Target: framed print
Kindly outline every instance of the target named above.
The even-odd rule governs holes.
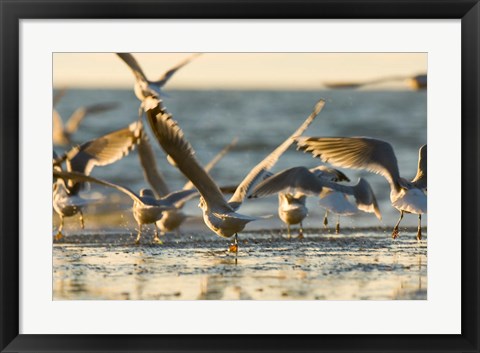
[[[26,2],[2,1],[1,198],[1,352],[53,351],[214,351],[478,352],[478,214],[479,24],[480,6],[477,1],[430,1],[332,2],[318,0],[307,2],[114,2]],[[427,166],[430,171],[427,193]]]

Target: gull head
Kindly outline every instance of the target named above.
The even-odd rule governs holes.
[[[145,188],[140,190],[140,196],[143,197],[145,196],[150,197],[155,197],[155,196],[152,190],[147,188]]]
[[[147,82],[140,78],[138,78],[134,86],[134,92],[137,98],[141,101],[142,101],[146,98],[152,96],[156,96],[156,93],[151,91],[151,90]]]
[[[207,205],[204,198],[202,196],[201,198],[200,196],[199,201],[198,207],[202,209],[203,210],[205,210],[207,206]]]

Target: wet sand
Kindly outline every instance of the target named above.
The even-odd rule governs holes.
[[[393,242],[390,236],[391,229],[382,228],[342,229],[342,235],[329,234],[323,229],[306,229],[305,239],[287,239],[283,230],[257,230],[243,233],[239,236],[240,248],[236,266],[233,254],[225,252],[230,241],[202,231],[188,232],[180,235],[168,234],[162,238],[163,245],[151,245],[152,234],[147,234],[140,245],[134,245],[135,236],[133,232],[96,230],[67,235],[62,241],[53,243],[53,300],[234,300],[238,299],[257,300],[381,300],[406,299],[427,300],[427,236],[419,243],[415,240],[416,229],[402,230],[399,238]]]

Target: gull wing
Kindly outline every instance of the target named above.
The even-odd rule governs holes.
[[[264,173],[273,167],[280,157],[290,146],[294,142],[294,138],[299,136],[306,130],[323,108],[325,104],[325,100],[321,99],[316,104],[312,112],[298,129],[291,135],[269,155],[252,169],[243,180],[238,187],[234,195],[230,198],[229,202],[236,210],[240,206],[244,199],[255,186],[262,178]]]
[[[190,56],[175,66],[164,73],[157,81],[153,82],[151,82],[159,87],[163,87],[177,71],[189,63],[194,59],[200,55],[201,55],[201,53],[197,53]]]
[[[326,180],[324,179],[322,183],[324,187],[345,194],[354,196],[358,209],[368,213],[375,213],[376,216],[380,221],[382,217],[376,198],[376,197],[370,185],[364,178],[360,178],[356,185],[346,185],[338,184],[332,181]]]
[[[204,166],[204,170],[208,173],[233,147],[237,144],[238,140],[238,138],[236,137],[226,146],[209,162]],[[183,189],[189,189],[193,187],[193,183],[189,180],[183,187]]]
[[[293,167],[295,168],[290,168],[276,174],[260,182],[254,189],[249,198],[263,197],[287,190],[292,193],[295,191],[299,191],[306,194],[310,194],[319,195],[323,188],[323,181],[305,167]]]
[[[61,168],[62,163],[66,160],[67,156],[67,153],[65,153],[60,156],[59,157],[55,151],[53,151],[53,167],[59,167]]]
[[[145,178],[151,186],[158,197],[164,196],[170,193],[170,191],[163,176],[157,167],[154,152],[146,134],[143,134],[138,147],[138,154]]]
[[[93,140],[87,142],[73,149],[67,153],[67,170],[80,172],[88,175],[95,166],[104,166],[115,162],[127,155],[139,142],[143,133],[144,133],[142,124],[139,122],[134,122],[126,128],[115,131]]]
[[[57,136],[63,135],[64,131],[64,127],[63,122],[61,117],[56,109],[53,109],[52,120],[53,118],[53,136]]]
[[[230,144],[226,146],[208,163],[204,166],[204,170],[208,173],[230,150],[232,148],[237,144],[239,138],[234,138],[230,143]],[[180,201],[174,205],[179,209],[183,208],[186,202],[197,195],[191,195],[191,196]],[[189,180],[183,187],[183,190],[193,189],[194,187],[193,183]],[[223,194],[227,193],[232,189],[228,188],[221,187],[220,189]],[[235,193],[234,189],[231,193]],[[236,190],[236,185],[235,188]]]
[[[408,78],[407,76],[389,76],[380,78],[359,82],[330,82],[324,83],[324,86],[331,89],[353,89],[360,88],[364,86],[372,85],[386,82],[395,81],[399,81],[404,80]]]
[[[161,200],[173,205],[183,201],[185,201],[194,197],[198,195],[198,191],[195,189],[191,189],[187,190],[182,190],[174,192],[171,193],[162,198],[161,199]]]
[[[189,142],[185,139],[183,131],[168,113],[164,112],[160,101],[153,97],[149,97],[145,106],[147,118],[152,129],[160,145],[175,163],[177,168],[194,184],[209,207],[213,210],[220,212],[225,211],[229,212],[234,211],[226,201],[218,186],[201,166],[194,155],[195,153]]]
[[[339,170],[325,166],[326,165],[321,165],[314,168],[311,168],[310,171],[316,175],[318,177],[325,178],[332,181],[338,182],[345,181],[349,182],[350,180],[344,173]]]
[[[118,57],[124,61],[129,67],[132,71],[136,78],[143,81],[148,82],[148,81],[141,67],[131,53],[116,53]]]
[[[419,152],[419,157],[418,164],[417,173],[415,177],[412,181],[413,184],[417,187],[421,189],[427,189],[427,145],[424,145],[420,147]]]
[[[109,182],[96,178],[74,171],[70,172],[66,172],[57,170],[53,170],[53,177],[62,179],[66,181],[68,180],[78,182],[76,183],[90,182],[113,188],[124,193],[129,196],[132,200],[136,201],[142,204],[144,204],[141,198],[134,192],[130,189],[126,187],[122,186]]]
[[[398,190],[400,188],[399,181],[399,173],[397,161],[395,154],[391,145],[384,141],[376,139],[364,137],[300,137],[296,139],[298,148],[306,152],[311,152],[313,156],[339,167],[355,169],[364,169],[383,176]]]
[[[72,134],[76,132],[78,128],[84,117],[90,114],[101,113],[115,108],[119,105],[116,103],[101,103],[79,108],[73,113],[66,124],[65,129],[67,133]]]
[[[67,90],[66,88],[62,88],[55,91],[57,92],[53,95],[53,106],[54,108],[65,94]]]

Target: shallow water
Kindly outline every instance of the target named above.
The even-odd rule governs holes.
[[[241,234],[237,265],[233,254],[225,252],[229,242],[206,232],[189,233],[181,235],[167,234],[162,245],[150,245],[151,235],[145,236],[139,246],[134,245],[135,234],[131,233],[107,232],[90,232],[67,236],[53,247],[53,300],[101,299],[160,300],[233,300],[237,299],[258,300],[362,300],[427,299],[427,250],[426,233],[421,243],[416,242],[416,230],[410,229],[403,231],[398,239],[393,242],[387,229],[366,228],[362,230],[344,229],[341,235],[334,235],[322,229],[306,229],[305,239],[287,239],[281,230],[261,230]]]

